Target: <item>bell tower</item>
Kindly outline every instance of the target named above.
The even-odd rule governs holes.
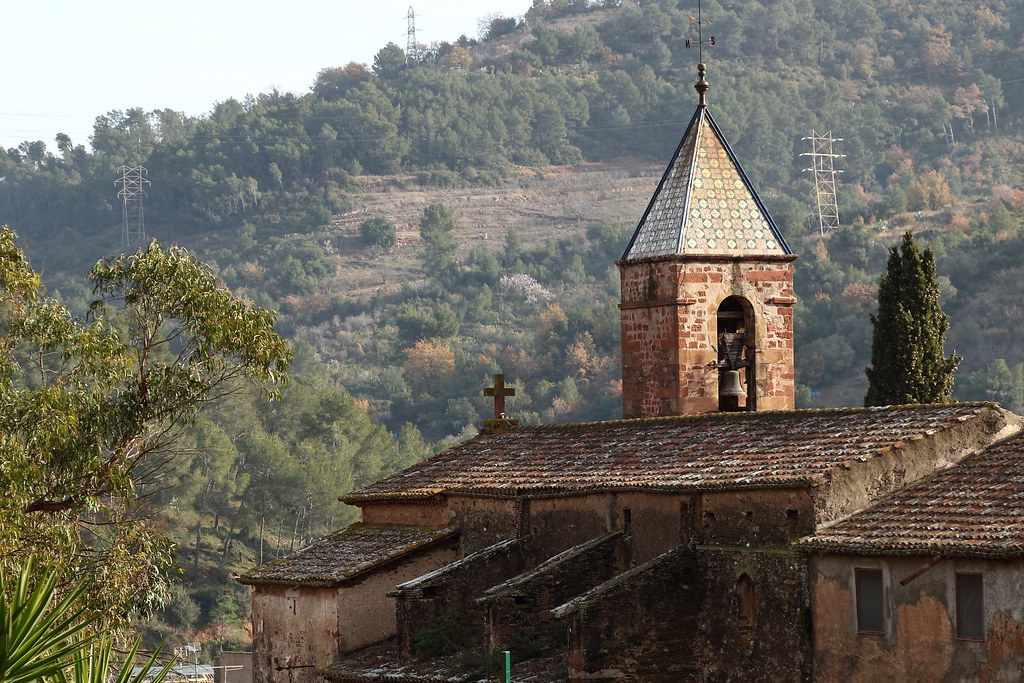
[[[793,254],[750,183],[706,105],[706,66],[698,64],[698,107],[618,265],[621,285],[623,417],[647,417],[716,411],[793,409],[794,403],[793,332]]]

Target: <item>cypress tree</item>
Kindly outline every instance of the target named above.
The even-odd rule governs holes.
[[[961,358],[954,353],[945,358],[943,347],[949,324],[947,315],[941,310],[938,285],[936,281],[934,256],[930,248],[921,253],[910,231],[904,235],[901,247],[891,247],[886,271],[879,281],[877,316],[870,316],[873,327],[871,366],[866,369],[869,385],[865,406],[947,402],[951,400],[954,374]]]

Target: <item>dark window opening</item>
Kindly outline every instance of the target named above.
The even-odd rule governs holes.
[[[737,581],[735,590],[738,603],[738,624],[741,629],[752,629],[755,625],[755,607],[754,584],[748,574],[743,573]]]
[[[715,520],[715,513],[708,511],[703,514],[703,521],[705,529],[709,529],[713,524]]]
[[[983,590],[983,578],[982,574],[964,573],[956,573],[956,609],[957,635],[959,639],[980,641],[984,639],[984,613]]]
[[[794,540],[799,537],[800,533],[799,520],[799,512],[795,509],[786,509],[786,515],[787,537],[790,540]]]
[[[884,595],[882,571],[878,569],[855,569],[856,591],[857,627],[858,633],[873,634],[884,634],[885,630],[884,609]]]
[[[623,509],[623,529],[626,533],[630,533],[632,521],[631,513],[631,509],[627,507]]]
[[[680,501],[680,538],[684,543],[690,539],[692,530],[693,523],[691,519],[690,506],[687,501]]]

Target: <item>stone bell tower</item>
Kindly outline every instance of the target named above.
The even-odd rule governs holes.
[[[706,106],[705,64],[698,64],[699,105],[620,261],[623,404],[624,417],[649,417],[726,410],[770,410],[794,408],[793,321],[793,262],[796,258],[766,210]]]

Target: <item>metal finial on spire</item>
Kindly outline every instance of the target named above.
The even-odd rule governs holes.
[[[697,42],[687,38],[685,45],[689,49],[695,42],[698,47],[699,53],[698,74],[699,78],[695,88],[700,96],[699,105],[706,106],[706,100],[705,96],[710,86],[705,79],[706,67],[703,58],[703,46],[706,42],[709,46],[714,46],[716,42],[714,35],[705,41],[702,34],[702,29],[704,25],[710,26],[711,22],[702,20],[701,4],[698,0],[698,17],[690,17],[690,24],[697,24],[698,32],[698,37]]]
[[[698,80],[694,87],[699,95],[699,106],[703,107],[706,106],[706,94],[710,87],[709,83],[705,80],[706,66],[704,63],[698,63]]]

